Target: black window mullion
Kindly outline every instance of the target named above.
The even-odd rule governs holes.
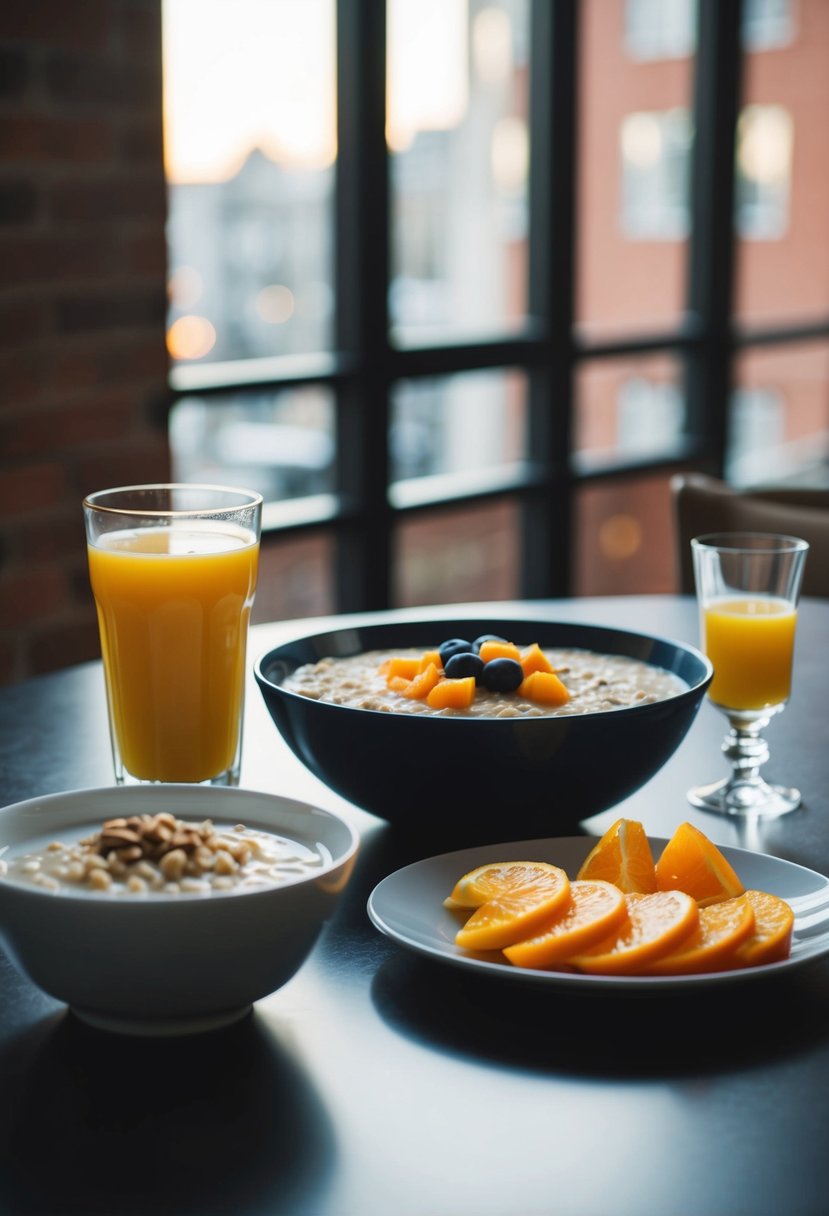
[[[528,493],[523,500],[523,527],[522,594],[531,597],[569,594],[573,517],[570,463],[573,423],[573,343],[577,58],[577,0],[533,0],[532,11],[530,118],[529,308],[534,320],[542,322],[545,359],[529,372],[528,454],[543,469],[541,487]]]
[[[338,491],[348,511],[337,535],[335,566],[336,605],[339,612],[387,608],[391,597],[391,515],[387,491],[389,471],[388,451],[390,360],[387,307],[389,263],[388,170],[385,133],[386,55],[386,17],[384,0],[337,0],[338,139],[336,221],[336,299],[338,348],[353,361],[354,373],[337,390]]]
[[[692,437],[701,440],[706,456],[703,462],[710,472],[722,476],[725,464],[729,402],[732,382],[735,245],[734,204],[734,177],[736,126],[741,96],[742,52],[741,46],[742,0],[699,0],[694,107],[694,138],[692,158],[690,260],[688,282],[688,311],[699,323],[701,340],[687,358],[688,429]]]

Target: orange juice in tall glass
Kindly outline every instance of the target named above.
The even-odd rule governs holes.
[[[791,603],[778,597],[753,595],[715,600],[705,607],[703,615],[704,647],[714,666],[714,677],[709,689],[709,698],[719,705],[737,710],[760,710],[783,703],[789,699],[797,613]]]
[[[262,499],[256,494],[217,487],[151,486],[99,492],[85,500],[90,581],[97,606],[113,750],[117,781],[209,782],[213,784],[236,784],[240,768],[248,625],[256,586]]]

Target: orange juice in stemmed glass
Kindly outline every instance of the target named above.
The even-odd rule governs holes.
[[[696,537],[692,544],[703,648],[714,666],[714,676],[708,691],[709,700],[729,719],[730,728],[722,748],[733,767],[730,778],[690,791],[689,798],[694,806],[724,814],[777,816],[794,809],[801,803],[798,789],[769,785],[758,773],[770,754],[762,732],[771,717],[783,710],[790,696],[799,592],[808,545],[798,538],[759,533],[725,534]]]
[[[223,487],[162,485],[104,490],[84,500],[90,579],[98,614],[116,780],[237,784],[240,770],[247,633],[256,584],[262,501],[258,494]]]

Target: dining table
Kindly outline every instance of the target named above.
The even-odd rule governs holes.
[[[627,987],[523,983],[426,955],[377,930],[366,907],[383,878],[460,845],[447,830],[405,831],[345,801],[307,770],[278,733],[253,677],[253,660],[284,641],[348,624],[483,617],[606,625],[698,644],[700,623],[693,596],[634,595],[423,607],[254,624],[250,630],[241,785],[335,810],[355,826],[361,843],[351,879],[307,960],[291,980],[230,1027],[188,1036],[138,1037],[96,1030],[36,987],[0,949],[0,1214],[214,1216],[823,1216],[829,1211],[829,954],[741,982]],[[781,818],[753,823],[696,810],[686,799],[690,786],[726,775],[725,718],[706,699],[678,748],[655,776],[622,802],[560,832],[551,810],[549,836],[599,837],[619,816],[641,821],[650,837],[667,838],[687,820],[719,846],[758,852],[829,876],[829,601],[805,598],[800,605],[791,700],[765,731],[771,752],[763,775],[801,788],[802,805]],[[0,806],[64,790],[108,787],[114,783],[102,665],[94,660],[0,688]],[[500,844],[515,840],[506,808]]]

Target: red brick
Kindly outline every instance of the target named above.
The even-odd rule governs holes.
[[[8,46],[0,46],[0,97],[4,100],[21,97],[25,95],[32,76],[31,65],[24,49]]]
[[[104,234],[91,234],[69,238],[51,235],[0,236],[0,286],[22,285],[27,284],[113,278],[122,269],[113,242]]]
[[[142,287],[135,289],[124,289],[114,293],[76,293],[58,300],[56,306],[56,323],[59,331],[68,334],[103,330],[149,326],[164,326],[167,310],[167,296],[164,286]]]
[[[97,621],[93,607],[91,605],[87,618],[41,629],[29,642],[30,667],[33,673],[41,674],[80,663],[100,659],[101,654]]]
[[[30,180],[21,179],[0,180],[0,226],[19,226],[33,223],[37,217],[38,207],[38,198],[36,189]]]
[[[4,420],[0,425],[0,450],[11,460],[51,454],[63,456],[84,445],[94,442],[123,438],[129,433],[134,404],[128,396],[110,397],[58,409],[30,411]]]
[[[40,394],[47,377],[42,356],[32,351],[13,351],[6,354],[0,354],[0,412],[17,409],[22,405],[36,400]]]
[[[45,305],[39,300],[0,301],[0,350],[16,348],[38,340],[45,331],[47,312]]]
[[[10,468],[0,468],[0,518],[6,519],[46,511],[60,502],[67,488],[67,469],[64,464],[56,462],[33,464],[20,464]]]
[[[163,162],[163,125],[160,114],[133,120],[125,124],[122,130],[120,148],[121,157],[131,165],[136,166],[146,164],[157,166]]]
[[[43,567],[35,567],[24,569],[6,576],[0,583],[0,628],[18,627],[47,619],[65,606],[69,599],[69,586],[63,572],[54,565]]]
[[[105,106],[119,110],[146,109],[161,110],[161,77],[160,58],[137,60],[128,57],[124,59],[57,52],[49,58],[46,67],[46,81],[50,96],[57,102],[74,106],[94,107]]]
[[[56,514],[48,519],[20,520],[19,525],[19,551],[25,554],[26,560],[34,564],[45,563],[65,559],[67,554],[74,552],[83,552],[85,544],[84,528],[80,496],[75,507],[70,513],[68,508],[61,514]]]
[[[113,5],[105,0],[85,0],[81,3],[68,3],[64,0],[4,0],[0,10],[0,39],[30,41],[46,45],[104,50],[109,34],[109,16]]]
[[[161,436],[154,442],[148,437],[141,436],[134,439],[127,451],[122,444],[98,455],[78,458],[77,473],[80,489],[83,495],[105,488],[128,484],[140,484],[170,480],[170,456],[166,436]]]
[[[82,180],[59,181],[53,186],[49,198],[49,211],[53,219],[60,223],[121,224],[126,220],[161,220],[166,212],[166,187],[161,173],[144,173],[96,181]]]
[[[71,120],[38,114],[0,114],[0,161],[27,161],[78,164],[104,163],[111,157],[114,143],[113,129],[107,121],[92,118]]]
[[[167,246],[166,240],[160,239],[157,229],[148,229],[127,238],[124,251],[124,269],[133,276],[166,281],[168,266]]]

